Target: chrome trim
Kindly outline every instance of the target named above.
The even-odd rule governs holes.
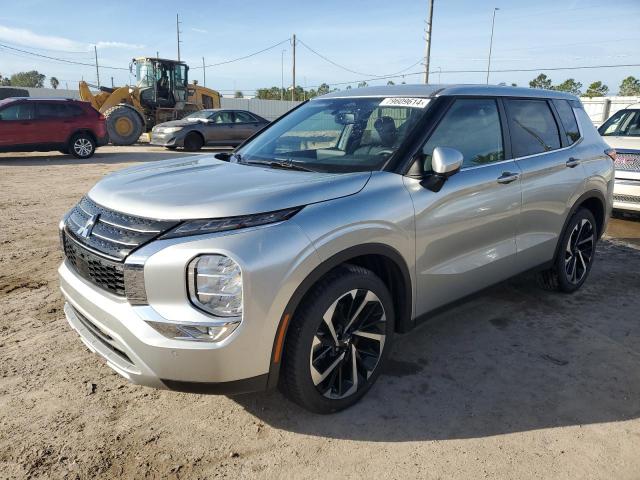
[[[122,264],[122,259],[120,258],[111,256],[105,253],[88,246],[88,245],[80,242],[73,237],[70,233],[65,226],[64,232],[65,234],[65,238],[71,240],[79,246],[96,255]]]
[[[145,306],[133,306],[133,309],[140,318],[146,322],[153,322],[188,326],[211,327],[223,327],[241,324],[241,317],[225,317],[224,320],[194,321],[170,320],[163,317],[152,307],[147,305]]]

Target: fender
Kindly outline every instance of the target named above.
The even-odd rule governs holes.
[[[558,238],[558,243],[557,243],[553,259],[553,263],[557,257],[559,249],[561,248],[560,243],[563,235],[569,222],[579,207],[587,200],[594,198],[600,202],[603,209],[603,214],[604,216],[602,228],[598,232],[598,239],[600,239],[604,232],[604,225],[606,225],[607,203],[604,196],[600,190],[589,190],[579,197],[571,208],[564,222],[562,229]]]
[[[351,247],[338,253],[327,259],[312,271],[296,289],[284,310],[277,329],[273,344],[267,385],[267,389],[276,387],[278,382],[282,355],[290,322],[299,304],[310,289],[326,274],[340,265],[346,263],[351,259],[365,255],[380,255],[392,261],[399,269],[405,285],[404,292],[399,292],[402,296],[400,303],[401,307],[397,313],[396,330],[402,333],[410,330],[414,325],[412,314],[412,284],[409,269],[400,253],[388,245],[377,243],[370,243]]]

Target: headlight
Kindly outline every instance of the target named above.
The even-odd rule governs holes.
[[[242,315],[242,274],[240,268],[236,262],[230,258],[223,255],[212,254],[198,256],[189,263],[187,276],[189,296],[193,304],[199,308],[213,315],[223,317],[236,317]]]
[[[232,217],[213,219],[195,220],[187,221],[162,236],[161,238],[171,238],[226,231],[269,224],[287,220],[301,210],[301,207],[251,215]]]

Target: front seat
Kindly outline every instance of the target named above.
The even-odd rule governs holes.
[[[388,116],[383,116],[375,120],[374,125],[374,130],[371,136],[370,142],[357,148],[354,152],[354,156],[368,156],[377,155],[388,151],[394,147],[397,137],[397,131],[394,120]]]

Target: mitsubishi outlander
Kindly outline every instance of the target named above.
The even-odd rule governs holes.
[[[394,335],[410,331],[434,310],[517,274],[537,268],[540,286],[570,294],[586,281],[612,206],[615,152],[606,145],[575,96],[556,91],[490,86],[401,85],[338,91],[305,102],[246,141],[232,153],[194,156],[142,165],[111,173],[95,185],[61,220],[60,232],[65,258],[59,269],[66,316],[85,344],[118,373],[137,384],[183,391],[231,394],[279,387],[289,398],[313,412],[330,413],[353,405],[372,387],[388,356]]]

